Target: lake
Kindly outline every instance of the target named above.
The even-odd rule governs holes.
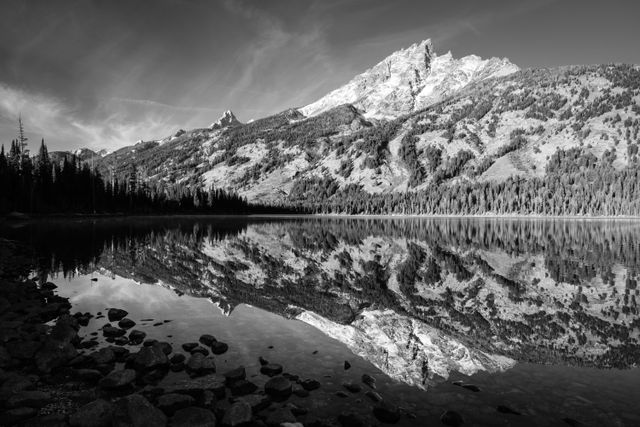
[[[32,250],[33,270],[40,279],[55,282],[58,294],[69,298],[75,311],[95,313],[113,307],[125,309],[147,337],[171,341],[175,349],[207,332],[229,344],[229,351],[216,359],[219,373],[244,364],[252,381],[262,386],[258,356],[282,364],[287,372],[323,383],[310,399],[293,396],[291,400],[309,410],[307,417],[321,417],[350,408],[373,420],[367,386],[352,394],[342,383],[359,383],[363,373],[376,377],[377,393],[401,406],[405,415],[397,425],[440,425],[439,416],[447,409],[460,413],[468,425],[612,425],[640,425],[640,371],[640,316],[638,312],[640,269],[640,222],[628,220],[581,220],[421,218],[263,217],[159,217],[61,220],[4,224],[0,236],[27,243]],[[106,321],[93,318],[82,333],[96,332]]]

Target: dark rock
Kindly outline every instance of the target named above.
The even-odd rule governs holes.
[[[478,386],[471,384],[463,384],[462,387],[471,391],[476,392],[480,392],[481,390]]]
[[[168,356],[168,355],[172,353],[173,349],[173,348],[170,343],[162,341],[158,343],[163,353]]]
[[[258,388],[258,386],[251,382],[243,379],[244,380],[239,380],[234,382],[229,386],[231,393],[235,396],[244,396],[255,392]]]
[[[461,415],[455,411],[451,411],[447,410],[441,415],[440,419],[443,424],[453,427],[457,427],[463,425],[464,421]]]
[[[195,404],[195,399],[191,396],[185,394],[169,393],[170,394],[165,394],[159,397],[157,405],[159,409],[169,416],[174,414],[178,410],[186,408]]]
[[[107,316],[110,322],[118,321],[124,318],[128,315],[128,312],[124,310],[115,308],[110,308],[107,313]]]
[[[198,345],[189,352],[192,354],[199,353],[205,356],[208,356],[210,351],[203,347]]]
[[[75,372],[76,377],[81,380],[86,382],[93,383],[97,382],[102,376],[101,372],[97,370],[93,369],[77,369]]]
[[[136,322],[128,318],[124,318],[118,322],[118,326],[123,329],[129,329],[136,325]]]
[[[119,346],[123,346],[129,344],[129,339],[125,336],[120,336],[122,337],[117,337],[113,339],[113,343]]]
[[[104,336],[110,338],[120,337],[125,335],[126,334],[126,330],[111,326],[104,326],[102,330]]]
[[[283,373],[282,375],[286,378],[293,382],[297,382],[299,381],[299,377],[298,375],[294,375],[289,373]]]
[[[292,385],[290,381],[284,377],[281,376],[277,376],[272,378],[266,383],[264,387],[267,394],[278,397],[284,397],[289,396],[292,392]]]
[[[95,364],[104,364],[115,363],[116,359],[114,352],[109,348],[103,348],[91,354],[90,356]]]
[[[346,393],[342,391],[339,391],[335,392],[335,394],[336,396],[342,398],[346,398],[350,396]]]
[[[137,345],[141,344],[144,340],[146,336],[146,333],[142,331],[136,330],[132,330],[129,335],[129,340],[132,345]]]
[[[57,287],[58,286],[51,282],[46,282],[41,285],[41,289],[48,290],[53,290],[57,288]]]
[[[382,396],[378,393],[373,391],[367,391],[365,394],[366,398],[367,397],[374,402],[378,403],[383,401],[383,400]]]
[[[135,356],[133,360],[133,364],[136,369],[147,370],[163,367],[168,367],[169,361],[160,344],[156,342],[154,345],[147,347],[142,347],[138,353]]]
[[[215,342],[217,341],[215,337],[209,334],[204,334],[199,338],[199,342],[205,345],[210,346]]]
[[[299,397],[304,398],[308,397],[310,395],[309,391],[306,390],[301,386],[297,384],[293,385],[292,392],[295,395]]]
[[[145,384],[154,385],[156,384],[164,378],[168,372],[168,367],[160,367],[162,368],[153,369],[146,372],[142,378],[142,380]]]
[[[228,410],[226,411],[222,420],[223,426],[228,427],[232,427],[241,426],[247,424],[251,421],[252,413],[252,408],[247,402],[242,400],[238,400],[230,406]]]
[[[362,389],[362,388],[359,384],[355,383],[343,383],[342,386],[347,390],[352,393],[359,393]]]
[[[320,388],[320,383],[316,380],[311,379],[307,379],[303,381],[302,380],[301,385],[304,389],[308,391],[312,391],[317,389]]]
[[[73,345],[69,342],[64,342],[48,339],[43,346],[38,352],[35,357],[36,366],[41,373],[49,373],[54,369],[63,366],[77,356],[77,351]]]
[[[114,406],[113,427],[162,427],[167,425],[167,417],[158,409],[154,407],[142,396],[138,394],[133,394],[117,401]]]
[[[271,405],[272,401],[268,396],[257,394],[249,394],[251,395],[244,396],[239,399],[248,403],[251,407],[253,412],[256,413],[263,410],[267,408]]]
[[[259,358],[259,362],[261,366],[263,366],[269,364],[269,363],[266,359],[261,356]]]
[[[293,415],[297,417],[300,416],[306,415],[308,413],[308,409],[305,408],[297,405],[293,403],[288,403],[285,407],[289,409]]]
[[[177,410],[171,419],[171,427],[216,427],[216,419],[214,414],[210,411],[206,409],[194,407]]]
[[[279,426],[285,423],[294,423],[297,421],[295,416],[293,414],[290,409],[286,408],[278,408],[267,415],[266,422],[268,426]]]
[[[399,408],[395,405],[391,403],[382,401],[373,408],[373,413],[376,418],[380,421],[386,423],[397,423],[400,419],[400,412]]]
[[[351,364],[347,361],[345,359],[344,364],[344,370],[347,370],[351,368]]]
[[[228,350],[228,346],[225,342],[215,341],[211,346],[212,353],[216,355],[224,354]]]
[[[186,358],[187,357],[183,354],[177,353],[178,354],[174,354],[170,359],[170,362],[174,364],[181,363],[185,362]]]
[[[373,389],[376,389],[376,379],[370,375],[366,374],[363,374],[362,377],[362,382],[366,385]]]
[[[109,347],[108,347],[114,354],[117,362],[125,362],[130,355],[130,351],[128,349],[121,347],[111,346]]]
[[[338,415],[338,421],[342,427],[364,427],[368,425],[360,416],[355,413],[349,412],[344,412]]]
[[[246,378],[246,372],[245,367],[241,366],[239,367],[228,371],[223,374],[225,377],[228,383],[232,383],[236,381],[242,380]]]
[[[6,403],[8,407],[13,408],[23,407],[40,408],[48,404],[51,400],[51,394],[36,390],[29,391],[25,390],[24,391],[20,391],[10,397]]]
[[[182,347],[185,351],[190,353],[194,348],[198,347],[198,343],[193,343],[186,343],[182,344]]]
[[[260,372],[265,375],[272,376],[278,375],[282,373],[283,369],[283,368],[280,364],[271,363],[261,367]]]
[[[197,378],[178,381],[170,384],[164,385],[163,387],[166,393],[177,393],[188,394],[197,399],[202,395],[203,391],[211,391],[217,398],[223,398],[225,394],[225,378],[222,376],[213,374]]]
[[[98,341],[92,339],[92,340],[80,342],[80,348],[87,349],[89,349],[95,347],[99,345]]]
[[[504,405],[500,405],[497,407],[497,411],[501,413],[508,414],[517,415],[521,415],[521,413],[514,410]]]
[[[114,371],[99,381],[99,386],[104,389],[117,389],[125,387],[131,384],[136,378],[136,371],[129,369],[120,370]]]
[[[6,411],[0,415],[0,425],[10,426],[16,424],[33,417],[37,414],[37,410],[33,408],[27,407],[19,407],[21,408],[16,408]]]
[[[113,414],[113,405],[109,402],[102,399],[98,399],[80,408],[73,414],[69,418],[69,423],[71,427],[110,427],[112,422]]]
[[[179,372],[184,371],[186,367],[184,362],[179,362],[181,363],[172,363],[169,368],[172,372]]]
[[[151,346],[159,342],[155,339],[147,339],[143,342],[143,346],[148,347],[146,346]]]

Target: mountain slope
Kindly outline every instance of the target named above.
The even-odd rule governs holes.
[[[508,190],[520,179],[560,181],[568,176],[585,187],[578,192],[596,191],[588,182],[605,183],[598,206],[611,205],[611,198],[618,198],[616,206],[628,206],[636,196],[615,191],[615,186],[636,174],[640,125],[640,67],[625,65],[599,65],[516,71],[507,61],[469,57],[456,61],[447,56],[436,57],[427,41],[390,56],[392,77],[379,85],[374,83],[383,78],[384,61],[332,94],[300,110],[292,109],[242,125],[229,111],[217,126],[178,132],[169,138],[142,142],[97,159],[97,166],[106,177],[126,183],[132,175],[154,191],[175,192],[179,186],[215,186],[264,203],[305,205],[318,209],[331,205],[336,212],[417,213],[451,212],[470,213],[456,206],[475,202],[466,200],[436,207],[416,207],[416,200],[397,208],[399,195],[439,190],[432,197],[449,192],[459,195],[456,185],[491,185],[491,202],[504,190],[498,186],[506,182]],[[472,212],[538,212],[531,208],[487,203]],[[581,213],[584,208],[544,207],[542,213]],[[574,188],[563,182],[542,188],[540,192]],[[368,89],[356,95],[351,89],[366,80]],[[404,97],[409,86],[420,89],[414,96]],[[619,207],[610,213],[599,207],[598,214],[625,213]],[[411,75],[422,80],[422,86],[414,86]],[[332,106],[343,97],[354,102]],[[383,110],[394,118],[375,118]],[[356,199],[360,201],[357,208],[345,207]],[[422,63],[416,73],[408,64]],[[485,194],[488,190],[476,187],[471,190]],[[424,84],[437,77],[438,85]],[[380,97],[385,92],[392,98]]]

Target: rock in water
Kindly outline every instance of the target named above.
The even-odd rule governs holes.
[[[164,427],[167,423],[167,418],[160,410],[156,408],[145,398],[137,393],[123,398],[115,402],[112,427]]]
[[[128,312],[124,310],[115,308],[111,308],[110,310],[109,308],[107,315],[110,322],[118,321],[124,318],[128,315]]]
[[[216,419],[214,414],[210,411],[206,409],[195,407],[188,407],[190,408],[181,409],[175,412],[175,413],[171,419],[171,427],[216,427]]]
[[[400,419],[400,412],[399,408],[395,405],[391,403],[384,401],[374,407],[373,412],[374,416],[380,421],[386,423],[397,423]]]
[[[169,361],[160,343],[155,343],[154,345],[141,348],[139,352],[133,356],[133,364],[136,369],[143,370],[148,370],[156,368],[169,366]]]
[[[441,415],[440,419],[442,423],[448,426],[455,427],[460,426],[464,424],[464,420],[460,414],[454,411],[447,410]]]
[[[277,376],[270,379],[265,385],[265,392],[269,395],[276,397],[284,397],[289,396],[292,392],[292,385],[289,380],[282,376]]]
[[[252,413],[252,408],[247,402],[242,400],[239,400],[232,405],[225,413],[222,422],[223,426],[228,427],[234,427],[243,425],[248,423],[251,421]]]
[[[136,371],[129,369],[122,370],[114,371],[99,381],[99,386],[104,389],[118,389],[123,388],[131,384],[136,378]]]
[[[69,423],[71,427],[110,427],[112,423],[113,413],[113,405],[109,402],[103,399],[99,399],[85,405],[69,417]]]

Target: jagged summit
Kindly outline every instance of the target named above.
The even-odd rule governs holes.
[[[344,103],[351,103],[364,112],[365,117],[380,118],[394,118],[420,109],[437,102],[470,83],[492,77],[505,75],[518,71],[518,67],[505,58],[492,58],[485,60],[475,55],[466,56],[460,59],[454,59],[450,52],[441,56],[436,55],[431,40],[428,39],[395,52],[370,69],[357,76],[344,86],[331,92],[319,100],[299,110],[307,116],[313,116]]]
[[[236,126],[241,124],[236,117],[232,111],[226,110],[218,120],[210,125],[210,129],[219,129],[231,126]]]

